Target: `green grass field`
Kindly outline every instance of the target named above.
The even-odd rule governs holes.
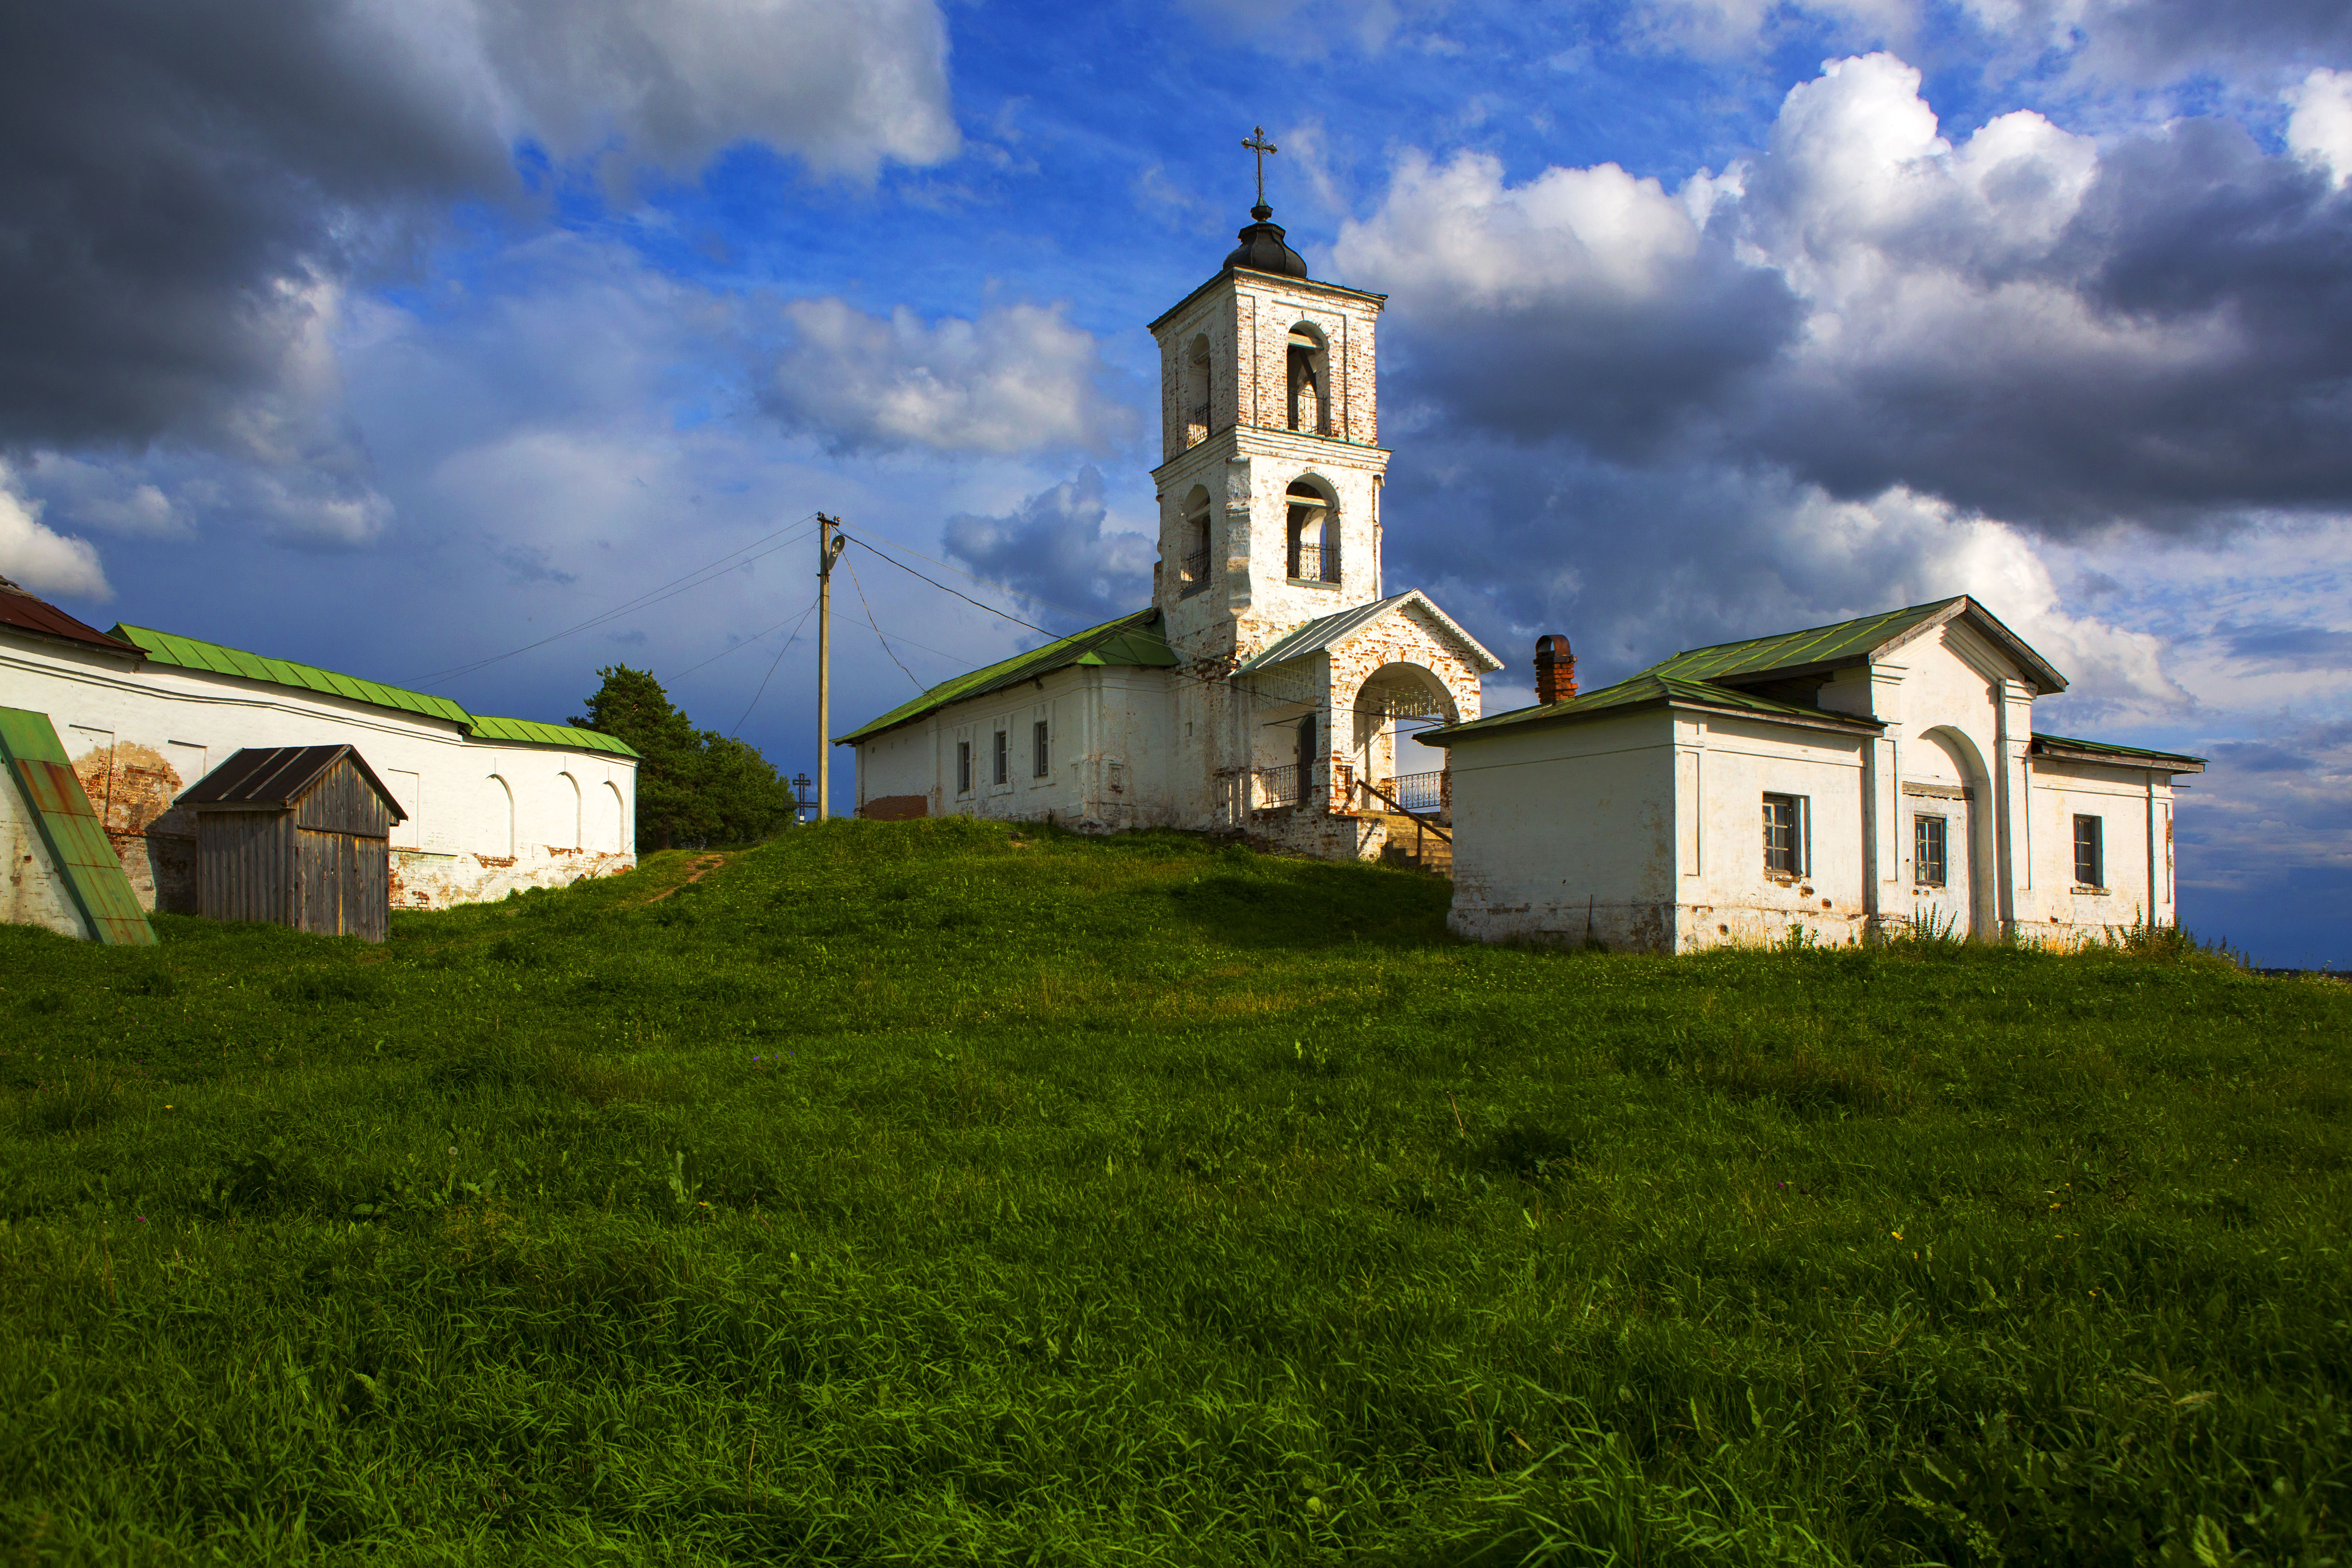
[[[104,950],[0,927],[0,1561],[142,1563],[2220,1563],[2352,1562],[2351,986],[2252,978],[2211,956],[1934,947],[1652,958],[1483,950],[1444,937],[1446,884],[1409,872],[1273,859],[1171,835],[1096,840],[950,823],[830,826],[709,864],[675,854],[603,884],[396,921],[386,948],[165,918],[159,949]]]

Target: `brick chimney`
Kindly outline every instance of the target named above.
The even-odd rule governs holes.
[[[1576,697],[1575,661],[1568,637],[1558,635],[1548,635],[1538,639],[1535,655],[1536,688],[1538,703],[1549,704],[1569,700]]]

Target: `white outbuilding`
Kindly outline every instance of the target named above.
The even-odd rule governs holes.
[[[1840,945],[1904,931],[2070,941],[2137,924],[2176,924],[2172,779],[2202,772],[2203,759],[2035,732],[2033,700],[2065,689],[2064,677],[1979,604],[1963,595],[1834,626],[1684,652],[1606,689],[1578,695],[1563,638],[1538,646],[1538,704],[1423,734],[1450,755],[1455,889],[1449,923],[1464,936],[1676,952],[1790,939]]]

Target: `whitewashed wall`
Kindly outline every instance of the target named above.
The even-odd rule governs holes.
[[[1864,842],[1864,737],[1684,710],[1672,715],[1675,743],[1675,877],[1673,947],[1679,952],[1724,943],[1754,945],[1790,939],[1793,931],[1822,944],[1845,945],[1860,941],[1866,928]],[[1791,795],[1801,803],[1797,871],[1788,876],[1767,871],[1764,859],[1763,796],[1768,793]]]
[[[107,826],[143,906],[194,909],[193,820],[172,799],[240,748],[341,743],[353,744],[411,816],[394,830],[392,872],[394,907],[428,908],[501,897],[516,888],[556,885],[634,867],[634,759],[599,752],[474,741],[455,724],[330,696],[0,634],[0,704],[47,713]]]
[[[2028,935],[2093,936],[2144,921],[2154,924],[2177,924],[2171,786],[2168,775],[2139,769],[2038,757],[2033,766],[2033,866],[2039,896],[2021,924]],[[2078,814],[2100,817],[2105,852],[2105,886],[2095,889],[2074,882],[2074,816]]]
[[[0,864],[5,864],[5,874],[0,874],[0,922],[38,925],[64,935],[85,939],[94,934],[79,911],[41,837],[37,823],[15,784],[0,780]]]
[[[1486,941],[1521,939],[1576,943],[1590,935],[1613,947],[1656,947],[1669,944],[1675,876],[1673,842],[1674,734],[1669,713],[1656,710],[1554,727],[1508,731],[1452,748],[1454,892],[1448,925],[1461,935]]]
[[[1084,831],[1180,825],[1190,808],[1188,793],[1173,774],[1175,710],[1168,670],[1088,666],[1055,671],[1039,681],[968,700],[858,744],[856,797],[860,813],[888,817],[958,815],[1008,820],[1055,822]],[[1046,773],[1034,771],[1033,727],[1041,721],[1048,725]],[[1003,785],[993,782],[993,736],[1006,735],[1008,775]],[[972,788],[958,789],[958,742],[972,746]]]

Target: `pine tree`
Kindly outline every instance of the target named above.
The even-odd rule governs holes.
[[[586,701],[587,712],[569,721],[626,742],[642,755],[637,778],[637,841],[661,848],[720,842],[747,842],[765,837],[793,820],[793,798],[787,783],[754,746],[708,730],[698,731],[651,673],[623,665],[602,668],[603,685]]]

